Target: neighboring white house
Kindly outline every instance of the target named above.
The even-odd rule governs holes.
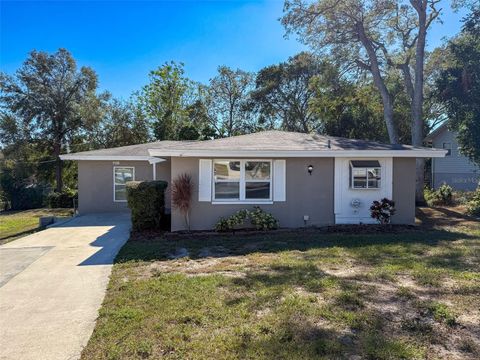
[[[461,154],[455,133],[449,130],[446,123],[444,123],[427,136],[427,141],[431,142],[433,148],[442,148],[448,150],[447,156],[440,158],[432,158],[432,171],[431,184],[433,188],[437,188],[445,183],[457,190],[475,190],[479,184],[480,178],[480,168],[470,161],[468,158]]]

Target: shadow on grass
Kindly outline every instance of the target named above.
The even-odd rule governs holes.
[[[455,210],[443,207],[434,207],[430,208],[416,208],[416,216],[421,223],[424,228],[429,228],[429,229],[447,226],[453,226],[460,225],[467,222],[472,223],[477,222],[480,227],[480,222],[473,217],[467,215]]]

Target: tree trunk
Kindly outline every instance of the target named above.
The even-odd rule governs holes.
[[[382,94],[384,119],[385,121],[389,138],[391,144],[397,144],[399,141],[397,131],[394,124],[393,113],[393,102],[389,94]]]
[[[367,68],[371,73],[376,87],[379,91],[382,99],[383,105],[384,118],[388,132],[389,138],[391,144],[397,144],[399,140],[393,117],[393,100],[386,86],[380,70],[380,67],[377,55],[373,47],[371,39],[369,40],[362,23],[357,24],[357,29],[360,40],[365,49],[371,65],[362,64],[362,67]]]
[[[57,141],[54,145],[53,149],[53,153],[55,160],[56,183],[56,192],[61,192],[63,188],[63,163],[59,156],[61,152],[61,144]]]
[[[414,91],[411,105],[412,125],[412,145],[417,146],[422,146],[424,139],[423,128],[424,130],[423,108],[424,92],[424,70],[425,48],[427,28],[426,9],[427,4],[423,1],[419,1],[415,7],[417,11],[419,23],[418,38],[416,45],[415,64],[415,68]],[[420,203],[424,202],[423,190],[424,184],[424,173],[425,161],[423,158],[416,161],[416,201]]]

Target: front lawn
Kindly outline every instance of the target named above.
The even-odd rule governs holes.
[[[385,234],[327,234],[312,230],[254,235],[173,237],[153,239],[135,237],[126,244],[117,257],[106,296],[93,334],[82,354],[82,359],[309,359],[314,358],[391,359],[478,358],[480,351],[480,223],[454,215],[460,220],[451,227],[447,222],[434,229],[428,221],[433,212],[423,212],[424,228]]]
[[[63,216],[67,217],[72,215],[72,209],[41,209],[36,209],[21,211],[6,211],[0,212],[0,244],[13,240],[21,236],[29,233],[37,229],[39,225],[39,218],[43,216]]]

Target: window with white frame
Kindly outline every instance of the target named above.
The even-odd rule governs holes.
[[[135,175],[134,167],[114,167],[114,202],[123,202],[127,201],[126,194],[126,183],[129,181],[134,181]]]
[[[272,162],[269,160],[214,160],[213,172],[214,184],[213,199],[220,201],[269,201],[272,197]]]
[[[350,187],[353,189],[379,189],[381,186],[381,167],[379,161],[375,160],[351,160],[350,163]]]

